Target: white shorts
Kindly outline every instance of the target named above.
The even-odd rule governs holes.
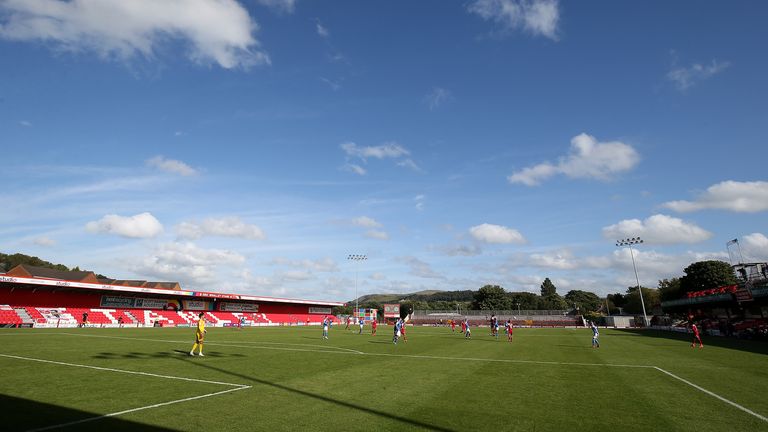
[[[401,337],[401,332],[399,331],[397,331],[396,335],[397,337]]]

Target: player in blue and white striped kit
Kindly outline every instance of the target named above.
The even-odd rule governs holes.
[[[598,348],[600,347],[599,340],[599,331],[595,323],[591,321],[591,329],[593,334],[592,341],[592,347],[594,348]]]
[[[399,319],[395,322],[394,328],[393,343],[397,344],[399,339],[401,335],[402,321],[403,320]]]

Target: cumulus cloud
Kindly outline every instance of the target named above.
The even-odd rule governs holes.
[[[316,260],[311,260],[307,259],[301,260],[293,260],[279,257],[272,260],[272,264],[277,265],[292,267],[308,271],[325,272],[335,272],[339,271],[336,261],[328,257]]]
[[[166,172],[183,176],[192,176],[198,174],[198,171],[181,161],[177,160],[164,158],[163,156],[156,156],[146,161],[146,165]]]
[[[213,283],[217,278],[217,269],[228,268],[240,266],[245,262],[245,257],[233,251],[214,249],[203,249],[190,242],[184,243],[168,243],[159,245],[151,254],[143,259],[133,269],[136,273],[164,280],[174,280],[198,286],[202,284]]]
[[[56,245],[56,241],[48,237],[44,236],[40,236],[32,240],[35,245],[46,247],[51,247]]]
[[[543,36],[553,40],[557,40],[557,33],[560,16],[558,0],[474,0],[468,6],[468,11],[479,16],[487,21],[493,21],[507,31],[522,29],[536,36]]]
[[[728,61],[720,62],[714,59],[708,64],[704,64],[694,63],[688,66],[677,66],[675,58],[672,69],[667,73],[666,77],[678,90],[683,91],[726,70],[730,65]],[[675,56],[674,51],[672,56]]]
[[[452,99],[452,94],[449,90],[439,87],[435,87],[423,98],[424,102],[428,107],[430,111],[434,110],[438,108],[448,102]]]
[[[761,233],[753,233],[743,237],[742,245],[743,247],[743,251],[748,261],[758,261],[763,262],[768,261],[768,237]]]
[[[520,232],[514,229],[503,226],[486,223],[469,228],[469,232],[473,238],[479,241],[488,243],[509,244],[523,244],[527,241]]]
[[[768,210],[768,182],[762,181],[747,182],[729,181],[725,181],[711,186],[697,197],[695,201],[670,201],[662,205],[677,212],[690,212],[708,209],[714,209],[745,213],[753,213]]]
[[[382,227],[382,224],[372,218],[365,216],[361,216],[351,220],[351,224],[355,226],[367,228],[377,228]]]
[[[712,238],[712,233],[701,228],[694,223],[662,214],[656,214],[643,220],[635,219],[628,219],[603,228],[602,233],[605,238],[614,240],[639,236],[646,242],[657,244],[697,243]]]
[[[539,253],[530,254],[530,265],[538,267],[563,270],[569,270],[577,268],[578,264],[570,251],[557,251],[557,252],[541,254]]]
[[[175,228],[179,236],[186,239],[197,239],[206,236],[214,236],[238,238],[250,240],[262,240],[267,238],[261,228],[255,225],[246,223],[238,217],[234,216],[233,217],[213,218],[206,219],[201,222],[183,222]]]
[[[387,240],[389,239],[389,235],[385,232],[380,230],[370,230],[365,233],[366,237],[379,240]]]
[[[8,0],[0,3],[0,37],[11,40],[47,42],[60,50],[76,52],[92,51],[105,58],[111,57],[125,60],[139,55],[148,58],[154,57],[160,45],[172,39],[185,43],[189,59],[201,63],[215,63],[224,68],[245,67],[252,65],[269,63],[269,58],[252,34],[259,28],[244,7],[234,0],[167,0],[163,1],[145,0],[82,0],[65,2],[54,0]]]
[[[534,186],[557,174],[562,174],[572,178],[587,178],[601,180],[608,180],[617,174],[628,171],[636,166],[640,158],[638,153],[632,146],[618,141],[606,142],[599,142],[592,136],[583,133],[572,138],[570,154],[561,158],[557,164],[546,162],[518,171],[508,177],[509,183],[519,183],[529,186]]]
[[[433,270],[429,264],[413,256],[407,256],[396,259],[397,261],[407,265],[410,269],[408,273],[414,276],[422,278],[435,279],[443,279],[446,277]]]
[[[360,175],[365,175],[367,171],[358,164],[350,162],[350,159],[358,160],[364,164],[370,159],[377,159],[381,160],[388,159],[394,159],[397,166],[407,168],[421,173],[421,168],[409,157],[410,151],[396,142],[390,142],[376,146],[359,146],[353,142],[345,142],[340,145],[346,156],[347,162],[341,169]]]
[[[101,233],[118,235],[123,237],[132,238],[154,238],[164,230],[162,225],[149,211],[132,216],[121,216],[113,214],[105,215],[101,220],[86,223],[86,230],[93,233]]]

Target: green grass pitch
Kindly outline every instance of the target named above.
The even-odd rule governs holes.
[[[0,431],[85,430],[294,431],[299,430],[368,431],[417,430],[456,431],[577,431],[600,430],[651,431],[768,431],[768,348],[767,344],[708,338],[704,349],[691,349],[688,335],[602,329],[601,349],[592,349],[589,329],[517,329],[512,344],[501,334],[498,341],[488,335],[488,328],[474,328],[472,341],[447,328],[417,327],[408,330],[408,343],[391,344],[391,327],[380,327],[378,336],[333,327],[328,341],[322,341],[319,327],[209,328],[203,357],[189,357],[194,329],[0,329]]]

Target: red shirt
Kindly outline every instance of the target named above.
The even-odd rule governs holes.
[[[692,325],[692,330],[695,336],[699,336],[699,331],[696,325],[694,325],[696,324]]]

